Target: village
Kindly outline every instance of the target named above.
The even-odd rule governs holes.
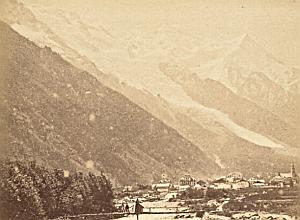
[[[259,187],[263,188],[278,187],[282,188],[283,187],[292,187],[297,184],[297,177],[298,177],[296,173],[294,164],[291,164],[291,168],[290,172],[286,173],[277,173],[273,178],[268,181],[262,178],[257,178],[253,177],[248,180],[244,178],[242,174],[237,172],[231,173],[224,177],[219,178],[208,182],[201,180],[197,180],[190,175],[185,175],[179,180],[179,184],[172,184],[170,180],[164,178],[158,183],[152,185],[152,189],[161,192],[165,192],[176,191],[181,192],[186,190],[190,188],[199,189],[211,188],[216,189],[241,189],[251,187]]]
[[[198,180],[187,174],[180,178],[177,183],[174,183],[163,174],[161,180],[150,185],[146,185],[126,186],[121,188],[115,189],[115,200],[116,206],[121,211],[130,213],[133,212],[134,204],[137,199],[143,204],[144,208],[143,212],[147,214],[179,213],[173,218],[189,218],[193,216],[189,214],[195,212],[197,217],[203,217],[204,214],[209,215],[217,215],[230,217],[234,214],[253,212],[254,213],[258,212],[278,214],[287,214],[290,216],[296,215],[298,202],[298,193],[299,177],[296,172],[294,164],[291,164],[289,172],[283,173],[275,173],[270,179],[254,177],[247,179],[239,172],[235,172],[231,173],[226,176],[213,179],[209,181]],[[127,206],[127,210],[123,208]]]

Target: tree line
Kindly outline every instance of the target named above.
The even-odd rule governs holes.
[[[55,169],[51,170],[39,165],[34,161],[26,162],[15,160],[5,160],[0,162],[0,219],[29,219],[41,219],[54,218],[66,215],[74,215],[86,213],[96,213],[109,212],[114,209],[113,202],[113,194],[111,182],[102,174],[97,176],[91,173],[85,174],[77,171],[66,176],[66,172],[60,169]]]

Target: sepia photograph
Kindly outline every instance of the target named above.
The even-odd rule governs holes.
[[[184,219],[208,220],[300,220],[300,0],[0,0],[0,220],[161,220]]]

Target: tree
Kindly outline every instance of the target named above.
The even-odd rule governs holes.
[[[64,191],[61,196],[61,206],[65,208],[64,209],[65,213],[70,214],[89,213],[93,210],[91,209],[92,201],[92,197],[90,188],[84,177],[82,173],[75,173],[71,178],[70,183],[66,189]]]
[[[108,212],[112,210],[113,208],[113,195],[112,186],[110,182],[104,175],[97,176],[93,175],[95,174],[89,173],[88,178],[88,183],[90,187],[92,196],[93,204],[93,211],[96,212]]]
[[[0,195],[1,199],[0,204],[1,209],[0,211],[1,215],[1,219],[42,219],[45,217],[45,213],[41,199],[38,190],[34,185],[33,179],[26,173],[26,166],[20,162],[14,161],[6,161],[1,163],[0,168]]]
[[[63,170],[58,169],[50,170],[38,165],[35,161],[30,162],[12,161],[0,161],[0,219],[33,219],[54,218],[61,216],[88,213],[93,213],[108,212],[113,210],[113,195],[112,186],[109,180],[103,175],[97,176],[91,173],[85,175],[79,172],[65,176]]]

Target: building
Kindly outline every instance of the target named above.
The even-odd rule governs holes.
[[[241,173],[232,173],[228,175],[228,176],[220,178],[216,180],[212,181],[209,187],[211,188],[218,189],[240,189],[250,187],[250,183],[244,179]]]
[[[134,190],[133,186],[129,185],[128,186],[124,186],[123,191],[124,192],[133,192]]]
[[[248,181],[244,180],[238,180],[240,181],[236,181],[231,184],[232,185],[232,189],[239,189],[246,188],[250,187],[250,183]]]
[[[264,179],[252,178],[248,180],[249,183],[251,187],[265,187],[267,185],[265,180]]]
[[[180,185],[183,186],[188,186],[192,187],[196,185],[196,179],[190,176],[190,175],[186,175],[180,179]]]
[[[172,186],[171,181],[165,177],[162,177],[164,178],[157,183],[156,184],[152,184],[152,189],[159,192],[166,192],[170,191],[170,190]]]
[[[212,181],[209,187],[215,189],[230,189],[232,188],[231,183],[227,182],[226,178],[219,178],[219,179]]]
[[[270,185],[278,187],[292,187],[298,183],[299,179],[299,178],[295,170],[295,167],[293,163],[292,163],[290,168],[290,172],[286,173],[279,173],[270,180]]]
[[[277,187],[283,188],[284,187],[292,187],[294,186],[294,182],[292,178],[288,177],[286,178],[278,175],[274,177],[273,177],[270,182],[270,185]]]
[[[153,184],[152,187],[152,189],[158,192],[169,192],[169,191],[171,188],[171,183],[156,183],[158,184]]]
[[[294,163],[291,163],[290,172],[286,173],[279,173],[280,176],[284,178],[295,178],[299,176],[296,174]]]

